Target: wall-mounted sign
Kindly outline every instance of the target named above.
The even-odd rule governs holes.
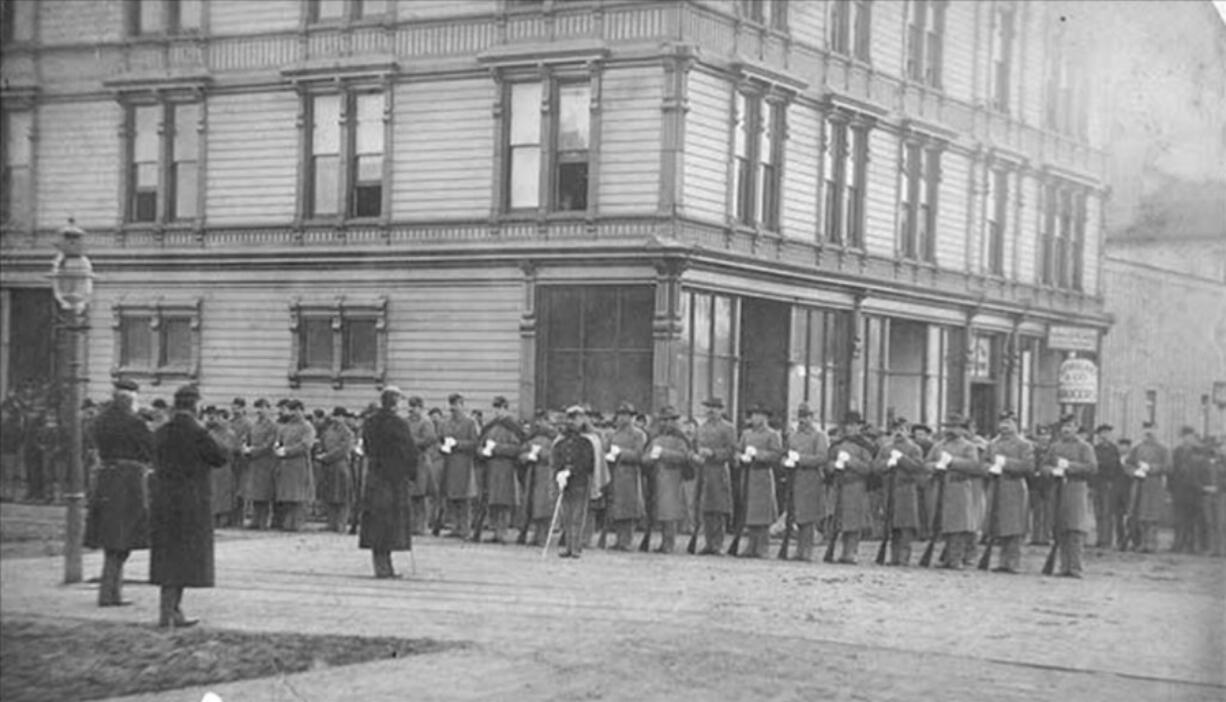
[[[1074,351],[1097,352],[1098,348],[1098,330],[1093,328],[1059,325],[1050,325],[1047,343],[1048,349]]]
[[[1057,400],[1059,404],[1096,404],[1098,393],[1098,373],[1096,365],[1092,360],[1075,358],[1063,361],[1059,368],[1058,379]]]

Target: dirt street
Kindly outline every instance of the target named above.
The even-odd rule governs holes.
[[[383,699],[496,700],[650,699],[1019,700],[1221,700],[1226,694],[1226,560],[1089,552],[1086,580],[1039,577],[1041,549],[1027,550],[1024,576],[908,569],[588,551],[576,562],[523,547],[463,544],[449,539],[423,538],[416,553],[417,574],[403,581],[374,581],[367,552],[357,551],[355,537],[316,533],[218,539],[218,588],[189,591],[183,606],[209,626],[253,630],[408,636],[472,642],[469,647],[440,654],[304,673],[284,680],[239,681],[214,688],[225,699]],[[0,561],[0,615],[21,612],[99,620],[155,620],[156,590],[132,585],[127,594],[137,605],[119,610],[95,608],[91,586],[56,587],[63,566],[59,558],[33,557]],[[147,552],[132,557],[129,579],[147,575]],[[205,687],[146,699],[200,700]],[[409,554],[396,554],[397,568],[409,572]],[[87,575],[98,571],[100,556],[86,558]],[[864,544],[861,561],[868,564],[876,544]]]

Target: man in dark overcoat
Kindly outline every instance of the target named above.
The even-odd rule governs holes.
[[[272,410],[267,399],[259,398],[254,403],[256,417],[249,429],[248,440],[244,445],[243,452],[248,460],[248,476],[246,497],[252,504],[253,513],[251,529],[265,529],[269,527],[275,493],[275,477],[278,461],[275,451],[278,437],[278,424],[272,417]]]
[[[348,523],[348,516],[351,494],[350,457],[356,442],[354,435],[345,421],[348,411],[343,407],[335,407],[330,417],[324,422],[319,435],[320,452],[317,459],[321,469],[317,497],[324,504],[327,516],[328,529],[340,533],[344,531]]]
[[[200,393],[194,385],[186,385],[175,391],[173,416],[154,433],[154,472],[150,484],[151,548],[150,583],[161,586],[159,627],[187,627],[198,622],[185,617],[180,606],[185,587],[212,587],[214,583],[214,536],[211,509],[211,470],[228,465],[227,456],[197,419],[195,412]]]
[[[410,426],[402,414],[406,413],[404,396],[397,387],[387,387],[380,395],[380,409],[366,418],[363,427],[363,441],[367,462],[358,548],[371,550],[375,578],[396,578],[390,552],[410,550],[412,546],[411,483],[417,479],[419,452],[413,441]]]
[[[525,439],[522,427],[511,415],[508,399],[498,395],[493,401],[494,417],[482,430],[478,441],[480,458],[484,461],[484,496],[489,515],[489,521],[494,531],[493,542],[506,543],[506,530],[519,503],[519,493],[516,471],[518,456]]]
[[[813,423],[813,413],[808,403],[801,403],[797,410],[797,429],[788,438],[789,459],[794,466],[792,470],[792,519],[797,529],[797,539],[796,560],[811,561],[812,556],[816,526],[827,513],[824,479],[824,469],[828,463],[828,439],[826,433]]]
[[[718,555],[722,553],[727,521],[733,510],[733,497],[732,476],[728,465],[736,453],[738,441],[735,427],[722,416],[724,405],[722,398],[709,398],[702,403],[706,411],[706,421],[697,427],[695,441],[701,464],[698,469],[702,472],[702,487],[696,498],[703,523],[694,527],[703,529],[705,545],[700,553],[706,555]]]
[[[116,381],[112,402],[92,421],[93,439],[99,453],[99,461],[88,506],[84,544],[87,548],[104,548],[105,557],[98,595],[98,606],[117,606],[127,604],[121,597],[124,564],[132,550],[148,548],[148,513],[146,479],[154,455],[153,436],[145,423],[134,413],[139,386],[129,378]]]
[[[444,457],[444,493],[455,522],[457,535],[465,540],[470,536],[472,524],[472,499],[477,496],[478,483],[474,463],[474,456],[478,447],[479,426],[465,411],[463,395],[456,393],[449,396],[450,415],[441,425],[438,432],[441,439],[440,450]]]
[[[1082,555],[1085,538],[1092,525],[1090,510],[1088,483],[1097,471],[1097,459],[1092,446],[1078,436],[1076,415],[1067,415],[1061,419],[1059,436],[1053,441],[1042,460],[1041,471],[1064,483],[1060,500],[1054,502],[1056,531],[1055,536],[1059,551],[1061,577],[1082,578]]]

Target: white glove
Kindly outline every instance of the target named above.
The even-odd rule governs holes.
[[[757,451],[756,447],[752,446],[748,446],[745,451],[745,455],[752,457],[756,456],[758,452]]]
[[[491,457],[496,444],[493,440],[488,440],[483,448],[482,452],[485,457]]]
[[[998,454],[994,457],[994,462],[989,470],[989,474],[998,476],[1003,473],[1003,468],[1006,462],[1006,456]]]
[[[251,447],[249,444],[245,444],[241,447],[241,451],[243,455],[249,455],[251,452]]]
[[[938,471],[946,471],[952,460],[952,456],[947,452],[942,451],[934,467]]]
[[[659,459],[662,454],[662,447],[658,445],[654,445],[650,453],[650,457],[653,459]]]
[[[285,448],[281,446],[277,446],[274,450],[274,454],[278,457],[282,457],[282,458],[286,456],[286,452]]]
[[[555,479],[560,490],[564,489],[567,483],[570,476],[570,470],[563,470],[556,475]]]
[[[795,467],[799,459],[799,454],[795,451],[789,450],[786,455],[785,459],[783,462],[784,467],[791,468]]]
[[[611,463],[616,462],[617,458],[621,451],[619,446],[613,445],[608,452],[605,457],[607,462]]]
[[[1214,485],[1203,486],[1203,492],[1207,494],[1216,494],[1218,491],[1218,486]]]
[[[896,449],[890,451],[889,458],[887,462],[887,466],[892,468],[896,467],[903,454]]]
[[[1147,462],[1141,461],[1143,462],[1139,462],[1139,466],[1142,471],[1146,473],[1150,472],[1150,466]]]
[[[1144,468],[1138,468],[1133,474],[1136,478],[1142,479],[1146,478],[1149,472]]]
[[[1057,466],[1052,472],[1053,476],[1060,478],[1064,478],[1066,474],[1066,467]]]
[[[738,456],[740,462],[744,463],[748,463],[752,462],[753,456],[748,451]]]
[[[846,464],[851,457],[845,452],[840,451],[837,455],[834,464],[835,470],[840,471],[845,470]]]
[[[1058,458],[1057,463],[1057,468],[1063,470],[1067,470],[1069,466],[1069,461],[1064,458]]]
[[[456,444],[455,439],[451,437],[445,437],[440,447],[440,451],[445,454],[450,454],[453,448]]]
[[[538,460],[541,452],[541,446],[538,444],[533,444],[529,451],[530,459],[534,461]]]
[[[365,456],[364,443],[359,442],[355,449],[355,453],[360,456]]]

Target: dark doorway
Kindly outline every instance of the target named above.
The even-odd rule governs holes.
[[[27,383],[47,384],[53,381],[55,374],[57,305],[50,290],[38,288],[14,288],[7,291],[10,296],[9,318],[0,322],[7,326],[9,343],[8,367],[2,370],[7,374],[5,387],[12,391]]]
[[[995,435],[998,415],[996,401],[996,383],[980,382],[972,382],[971,386],[970,407],[970,419],[974,422],[976,431],[979,435],[989,438]]]
[[[743,297],[741,304],[741,333],[740,342],[742,362],[739,391],[741,416],[737,420],[738,426],[743,425],[747,410],[757,404],[763,405],[772,411],[772,425],[780,428],[786,425],[791,317],[791,307],[785,303]]]

